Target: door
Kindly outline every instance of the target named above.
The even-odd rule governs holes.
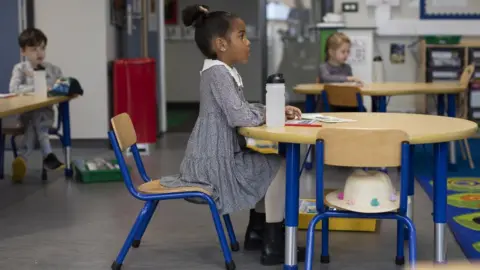
[[[21,61],[21,56],[17,40],[19,33],[23,27],[23,19],[25,13],[23,7],[24,0],[19,0],[17,1],[3,1],[0,10],[0,31],[2,34],[2,42],[0,42],[0,93],[5,93],[9,91],[9,83],[12,72],[12,69],[15,64]]]

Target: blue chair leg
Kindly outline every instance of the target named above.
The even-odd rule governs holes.
[[[13,155],[15,159],[18,155],[18,151],[17,146],[15,140],[16,136],[11,136],[10,142],[11,144]]]
[[[117,257],[113,263],[111,267],[112,270],[120,270],[124,260],[133,242],[135,236],[137,232],[146,218],[149,210],[152,206],[153,201],[147,201],[142,209],[139,214],[136,220],[125,241]]]
[[[408,227],[409,231],[409,261],[410,267],[411,269],[415,269],[416,259],[416,229],[413,222],[408,218],[404,218],[404,224]]]
[[[404,254],[404,247],[405,235],[404,237],[405,231],[405,225],[403,221],[401,220],[397,220],[397,252],[395,260],[396,265],[404,265],[405,261]]]
[[[204,199],[206,199],[209,205],[211,212],[213,220],[219,241],[222,249],[227,270],[234,270],[236,267],[231,254],[227,241],[221,220],[215,203],[211,197],[207,197]]]
[[[320,260],[322,264],[327,264],[330,262],[329,251],[329,219],[330,218],[326,217],[322,219],[322,243],[321,260]]]
[[[223,215],[223,217],[225,224],[230,240],[230,244],[231,250],[235,252],[240,250],[240,247],[238,242],[236,238],[232,223],[229,215],[227,214],[225,215]]]
[[[306,241],[305,270],[312,270],[313,266],[314,247],[315,239],[315,228],[318,223],[322,218],[324,216],[320,215],[316,215],[310,222],[307,231]],[[323,253],[323,248],[322,251]]]
[[[144,221],[139,228],[134,238],[132,245],[133,248],[137,248],[140,246],[141,240],[151,219],[152,219],[154,213],[157,207],[158,203],[158,201],[154,201],[152,204],[151,208],[150,206],[149,208]]]

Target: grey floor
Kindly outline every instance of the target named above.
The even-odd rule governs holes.
[[[44,184],[40,179],[39,156],[32,156],[31,169],[23,184],[13,184],[9,181],[11,154],[6,152],[6,179],[0,182],[0,269],[17,269],[94,270],[109,269],[142,205],[127,192],[122,183],[82,184],[69,180],[65,180],[61,173],[51,173],[48,181]],[[192,204],[182,201],[161,202],[158,210],[145,234],[141,248],[129,252],[122,269],[224,269],[224,264],[207,207]],[[315,269],[402,269],[394,265],[395,247],[395,222],[384,221],[376,233],[331,232],[330,246],[332,263],[327,266],[316,262]],[[149,173],[154,176],[176,173],[188,138],[188,134],[169,134],[159,142],[157,151],[144,160]],[[417,186],[415,210],[415,220],[418,232],[418,260],[433,260],[433,226],[431,214],[432,205],[424,192]],[[260,267],[259,262],[259,252],[240,252],[232,254],[238,269],[282,269],[282,267]],[[247,211],[231,215],[237,236],[242,243],[248,216]],[[73,157],[113,157],[109,149],[74,149]],[[328,187],[341,187],[348,172],[332,168],[327,171]],[[465,260],[464,256],[448,231],[448,260]],[[314,184],[312,175],[303,175],[302,180],[301,196],[306,198],[313,194]],[[299,232],[299,243],[305,244],[304,232]],[[317,240],[316,257],[319,258],[320,247]]]

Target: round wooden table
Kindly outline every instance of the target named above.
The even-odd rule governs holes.
[[[447,176],[448,142],[467,138],[475,134],[478,128],[476,123],[462,119],[430,115],[391,113],[323,113],[327,115],[356,120],[355,122],[329,124],[325,123],[322,127],[292,127],[270,128],[264,126],[238,129],[241,135],[252,138],[286,143],[286,212],[286,244],[285,269],[296,269],[297,262],[296,253],[296,233],[298,225],[299,203],[299,192],[300,144],[315,144],[318,130],[323,128],[348,129],[354,128],[375,129],[397,129],[406,132],[409,136],[411,145],[430,143],[434,145],[435,165],[433,212],[434,226],[435,262],[445,262],[446,257],[445,242],[445,234],[447,199]]]
[[[386,112],[387,108],[387,98],[388,96],[428,94],[437,96],[437,115],[445,115],[445,109],[447,106],[447,115],[451,117],[456,117],[456,98],[458,94],[465,91],[465,87],[456,82],[429,83],[423,82],[385,82],[381,83],[373,83],[365,84],[361,89],[361,95],[370,96],[376,105],[373,111]],[[306,94],[305,108],[305,112],[310,113],[315,111],[316,103],[316,96],[322,93],[325,85],[323,84],[300,84],[294,87],[294,92],[298,94]],[[452,141],[450,145],[450,161],[453,169],[456,162],[456,156],[455,145]],[[307,169],[311,168],[311,158],[308,157],[306,167]],[[446,107],[444,95],[447,95],[447,105]]]

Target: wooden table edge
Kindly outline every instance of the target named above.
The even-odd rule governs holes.
[[[46,100],[41,102],[35,103],[21,107],[16,108],[8,111],[2,112],[0,112],[0,118],[8,117],[8,116],[20,114],[38,109],[57,104],[77,98],[78,96],[63,96],[59,97],[51,97]]]
[[[243,136],[260,140],[266,140],[283,143],[308,144],[315,144],[317,139],[317,133],[320,128],[312,128],[312,132],[308,134],[297,134],[293,135],[290,133],[284,133],[276,134],[269,132],[265,129],[258,129],[258,127],[244,127],[240,128],[238,132]],[[472,137],[477,133],[478,127],[473,127],[467,130],[456,132],[449,133],[448,135],[440,134],[431,135],[427,136],[420,136],[416,138],[411,139],[410,143],[415,145],[420,144],[428,144],[448,142],[466,139]]]

